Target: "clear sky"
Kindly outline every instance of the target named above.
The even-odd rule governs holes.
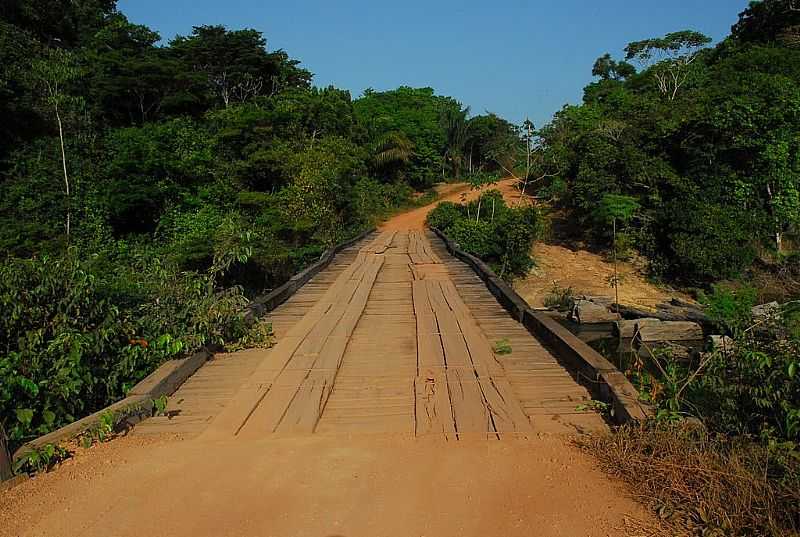
[[[401,2],[381,2],[377,0],[285,0],[278,2],[251,0],[120,0],[118,6],[132,22],[144,24],[159,32],[164,40],[190,33],[193,25],[220,24],[232,29],[249,27],[264,32],[270,50],[282,48],[314,73],[314,83],[319,86],[333,85],[350,90],[355,99],[368,86],[380,91],[403,85],[432,87],[440,94],[454,96],[477,114],[489,110],[518,123],[528,115],[539,126],[565,103],[579,103],[583,88],[591,79],[592,62],[606,51],[619,58],[626,43],[683,29],[698,30],[718,40],[727,35],[739,12],[748,4],[747,0],[565,0],[496,1],[408,0]]]

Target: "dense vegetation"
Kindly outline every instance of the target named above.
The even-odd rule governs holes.
[[[791,0],[766,0],[749,4],[726,39],[710,48],[710,38],[689,30],[627,44],[622,60],[607,54],[597,59],[592,72],[598,79],[585,88],[582,105],[564,107],[550,124],[536,132],[534,165],[529,178],[538,197],[562,212],[575,237],[605,248],[612,245],[612,228],[617,227],[616,253],[640,252],[654,277],[705,290],[699,294],[719,332],[731,336],[727,346],[689,362],[673,357],[668,349],[637,357],[625,373],[657,407],[656,423],[588,442],[610,470],[635,484],[638,491],[674,523],[673,529],[700,535],[795,535],[800,528],[800,339],[796,301],[800,288],[800,256],[797,249],[800,209],[800,9]],[[785,302],[769,315],[754,315],[750,308],[767,297]]]
[[[128,21],[111,0],[13,0],[0,5],[0,273],[0,422],[16,445],[108,404],[164,361],[207,345],[232,346],[270,344],[268,332],[245,324],[244,308],[250,296],[275,287],[330,245],[360,231],[397,208],[410,203],[412,193],[463,170],[496,169],[497,148],[518,142],[514,128],[493,114],[468,119],[484,126],[465,139],[460,130],[470,114],[453,98],[437,96],[431,88],[370,91],[354,101],[346,90],[312,87],[312,74],[282,50],[269,51],[261,32],[204,25],[161,46],[158,33]]]
[[[694,285],[737,276],[757,263],[778,267],[796,264],[793,254],[800,214],[800,157],[800,49],[797,45],[800,13],[789,0],[758,1],[742,13],[730,36],[711,49],[706,47],[710,39],[693,31],[683,31],[628,44],[624,60],[614,60],[609,54],[598,59],[592,72],[599,79],[585,88],[583,105],[564,107],[550,124],[539,131],[537,169],[542,178],[537,184],[540,194],[567,211],[584,237],[608,244],[609,232],[597,209],[598,201],[609,195],[628,198],[637,208],[625,229],[623,240],[649,258],[652,273]]]
[[[536,208],[530,206],[508,207],[499,191],[490,190],[480,195],[478,199],[465,204],[446,202],[441,203],[428,215],[427,222],[430,226],[443,232],[464,250],[477,256],[488,262],[500,277],[509,278],[526,274],[533,265],[531,250],[534,240],[541,235],[543,225],[541,216]]]

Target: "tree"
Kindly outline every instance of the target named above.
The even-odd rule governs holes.
[[[463,168],[466,154],[466,144],[469,138],[470,129],[470,125],[467,119],[469,112],[469,107],[462,109],[445,109],[442,114],[442,123],[446,137],[444,156],[444,162],[450,162],[453,176],[458,181],[461,177],[461,172]]]
[[[183,62],[187,69],[204,74],[207,88],[211,95],[226,107],[234,103],[240,103],[259,95],[274,95],[290,87],[305,88],[310,85],[311,73],[298,67],[299,62],[292,60],[281,50],[269,54],[266,48],[266,41],[261,32],[250,29],[230,31],[222,26],[195,26],[190,37],[179,36],[170,42],[170,51]]]
[[[467,149],[469,172],[472,173],[477,170],[494,171],[501,169],[501,166],[512,167],[520,146],[519,127],[492,113],[470,117],[468,139],[466,143]]]
[[[430,186],[440,172],[443,166],[442,157],[446,149],[446,134],[441,118],[446,109],[460,110],[460,105],[454,98],[435,95],[433,88],[414,88],[402,86],[394,90],[382,92],[368,90],[364,92],[363,96],[353,102],[356,117],[368,140],[377,140],[389,132],[402,132],[414,146],[414,154],[408,164],[404,166],[403,174],[410,183],[419,188]]]
[[[389,170],[406,164],[410,161],[414,154],[414,145],[402,132],[396,131],[388,133],[377,140],[373,146],[373,159],[375,167],[380,170]]]
[[[623,80],[631,76],[636,73],[635,67],[626,61],[622,61],[618,62],[612,59],[611,55],[607,53],[596,60],[592,70],[592,76],[598,76],[604,80]]]
[[[741,43],[763,43],[780,42],[785,45],[796,47],[800,42],[800,2],[796,0],[765,0],[750,2],[750,6],[739,15],[739,20],[732,28],[732,40]]]
[[[625,48],[626,60],[635,60],[645,66],[650,65],[655,62],[652,71],[657,81],[659,90],[671,101],[675,99],[679,90],[685,83],[689,75],[689,67],[695,60],[702,49],[711,42],[711,38],[694,31],[687,30],[668,34],[661,38],[653,38],[629,43]]]
[[[64,128],[62,116],[69,107],[82,105],[83,99],[69,93],[69,86],[80,76],[80,70],[73,55],[65,50],[49,48],[43,58],[35,60],[32,64],[30,75],[34,86],[38,91],[44,105],[53,112],[57,123],[66,200],[65,234],[68,242],[70,237],[72,208],[71,203],[71,193],[64,139]]]

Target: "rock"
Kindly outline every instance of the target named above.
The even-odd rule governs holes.
[[[713,323],[700,308],[693,307],[677,306],[671,303],[664,303],[656,306],[656,310],[651,310],[633,306],[613,304],[614,311],[619,311],[622,317],[626,319],[655,318],[664,321],[690,321],[698,323],[704,326],[711,327]]]
[[[781,308],[779,303],[775,301],[767,303],[755,306],[751,310],[752,314],[754,318],[759,319],[767,319],[774,318],[780,316]]]
[[[587,300],[575,300],[570,315],[570,319],[575,322],[581,324],[590,324],[611,323],[618,320],[619,316],[615,313],[611,312],[606,306]]]
[[[712,352],[719,351],[725,353],[731,352],[735,350],[735,341],[731,337],[724,335],[710,335],[707,340],[707,348]]]
[[[667,354],[674,360],[685,362],[690,362],[697,352],[693,348],[667,341],[661,341],[650,343],[640,344],[637,353],[642,359],[651,359],[654,355]]]
[[[614,323],[613,331],[615,335],[622,339],[629,339],[633,338],[636,332],[636,327],[637,323],[641,323],[645,324],[649,322],[662,322],[658,319],[654,318],[640,318],[642,319],[620,320]]]
[[[609,297],[599,296],[592,296],[586,295],[582,298],[591,302],[602,305],[608,308],[611,308],[614,302],[613,298]]]
[[[636,327],[637,336],[637,340],[641,342],[676,341],[702,341],[704,338],[703,330],[700,324],[688,321],[665,321],[657,323],[648,322]]]

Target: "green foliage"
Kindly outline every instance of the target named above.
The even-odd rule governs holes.
[[[718,326],[722,330],[738,334],[747,328],[752,322],[752,307],[756,305],[757,294],[754,288],[745,286],[734,289],[730,287],[719,285],[713,285],[711,294],[702,293],[699,298],[706,308],[706,313]]]
[[[454,241],[461,248],[482,258],[486,258],[495,251],[494,236],[495,227],[489,221],[477,221],[465,218],[461,218],[455,222],[448,228],[446,232],[450,239]]]
[[[480,199],[465,205],[459,205],[449,202],[440,203],[427,217],[427,224],[443,232],[463,249],[495,265],[500,276],[506,278],[523,275],[534,265],[530,254],[533,243],[542,234],[542,218],[536,209],[529,207],[507,207],[498,191],[490,191],[483,194]]]
[[[461,110],[460,104],[452,98],[437,96],[432,88],[412,88],[403,86],[395,90],[380,92],[366,90],[363,96],[354,102],[355,115],[365,127],[371,139],[378,140],[388,132],[401,132],[414,148],[414,154],[404,175],[413,187],[430,187],[440,173],[442,166],[442,159],[446,149],[447,135],[440,119],[443,113],[450,110]]]
[[[54,466],[70,457],[70,453],[66,448],[52,444],[47,444],[41,447],[32,449],[15,462],[14,471],[17,473],[28,473],[32,474],[45,472],[50,470]]]
[[[500,355],[507,355],[513,352],[509,339],[504,338],[495,342],[493,346],[493,352]]]
[[[586,87],[582,106],[569,106],[557,113],[553,123],[538,131],[543,161],[552,163],[557,172],[538,185],[541,194],[569,211],[587,237],[610,247],[611,235],[604,226],[609,201],[629,200],[635,209],[617,217],[635,249],[651,259],[653,273],[687,283],[702,284],[739,275],[751,266],[758,253],[773,251],[776,259],[792,244],[800,223],[800,161],[796,158],[800,107],[800,50],[785,41],[796,28],[796,15],[784,0],[768,0],[751,5],[742,15],[733,35],[712,49],[705,48],[710,39],[690,30],[628,44],[625,58],[642,66],[638,74],[626,68],[619,72],[619,63],[608,55],[599,58],[593,72],[600,80]]]
[[[429,213],[427,217],[427,222],[430,227],[435,228],[441,231],[445,231],[451,228],[454,223],[462,218],[462,209],[458,204],[451,202],[440,202],[434,210]]]

